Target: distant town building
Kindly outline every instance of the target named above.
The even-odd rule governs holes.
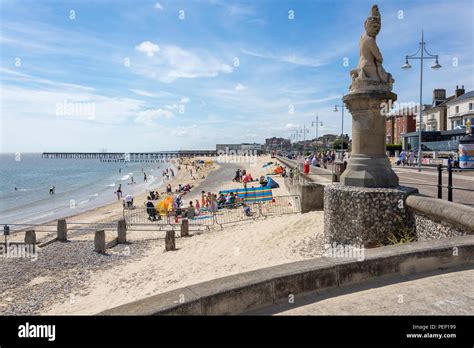
[[[386,123],[386,144],[398,144],[402,143],[403,139],[403,134],[416,131],[416,118],[417,108],[405,108],[391,113],[387,116]]]
[[[474,91],[472,91],[465,93],[464,86],[460,89],[456,88],[456,92],[455,97],[451,99],[446,103],[447,109],[448,130],[452,130],[457,128],[465,128],[467,121],[470,120],[471,125],[474,125]]]
[[[290,139],[289,139],[273,137],[271,138],[265,139],[265,150],[268,154],[268,152],[277,151],[291,151],[291,143]]]

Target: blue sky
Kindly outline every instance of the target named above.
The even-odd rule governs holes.
[[[341,133],[341,115],[332,111],[350,85],[349,71],[358,65],[358,42],[373,1],[357,0],[307,0],[293,1],[273,0],[235,1],[213,0],[108,1],[104,0],[58,1],[21,1],[1,0],[1,152],[57,151],[143,151],[189,149],[212,149],[216,143],[263,142],[266,137],[275,136],[289,137],[292,129],[310,125],[317,114],[324,125],[318,134]],[[415,61],[412,71],[400,70],[405,55],[416,52],[423,27],[429,52],[439,55],[443,68],[437,71],[425,68],[424,101],[430,102],[433,88],[445,88],[450,96],[456,85],[465,85],[467,91],[474,88],[473,1],[377,1],[382,17],[382,30],[377,39],[384,58],[384,68],[395,77],[394,91],[401,102],[417,102],[419,97],[419,67]],[[94,116],[58,113],[58,105],[65,102],[80,106],[94,105]],[[344,122],[345,133],[350,133],[351,118],[347,112]],[[289,11],[294,11],[294,19],[289,19]],[[308,136],[315,137],[314,126]]]

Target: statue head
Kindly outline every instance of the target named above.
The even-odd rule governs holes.
[[[367,35],[371,36],[372,37],[376,37],[380,31],[381,27],[381,18],[379,10],[377,5],[373,5],[371,11],[371,13],[366,20],[364,24],[364,27],[366,31]]]

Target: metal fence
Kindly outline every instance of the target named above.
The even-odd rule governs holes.
[[[185,208],[181,214],[171,210],[166,216],[151,213],[146,207],[123,208],[123,216],[129,229],[143,228],[149,226],[157,227],[160,229],[174,228],[181,224],[184,217],[188,220],[190,228],[209,228],[210,226],[217,225],[221,226],[225,224],[238,222],[248,220],[253,220],[257,218],[299,213],[301,212],[301,198],[297,195],[290,195],[286,196],[279,196],[273,197],[271,201],[250,203],[245,204],[241,202],[229,205],[220,206],[216,211],[212,212],[205,208],[200,210],[199,214],[191,218],[187,218],[184,214]]]

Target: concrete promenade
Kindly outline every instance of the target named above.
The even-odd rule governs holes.
[[[457,268],[445,274],[439,271],[418,275],[398,277],[389,281],[377,280],[361,285],[345,288],[334,289],[323,295],[313,295],[303,298],[295,298],[292,308],[287,305],[276,306],[256,313],[266,315],[270,314],[277,315],[474,315],[474,268]]]

